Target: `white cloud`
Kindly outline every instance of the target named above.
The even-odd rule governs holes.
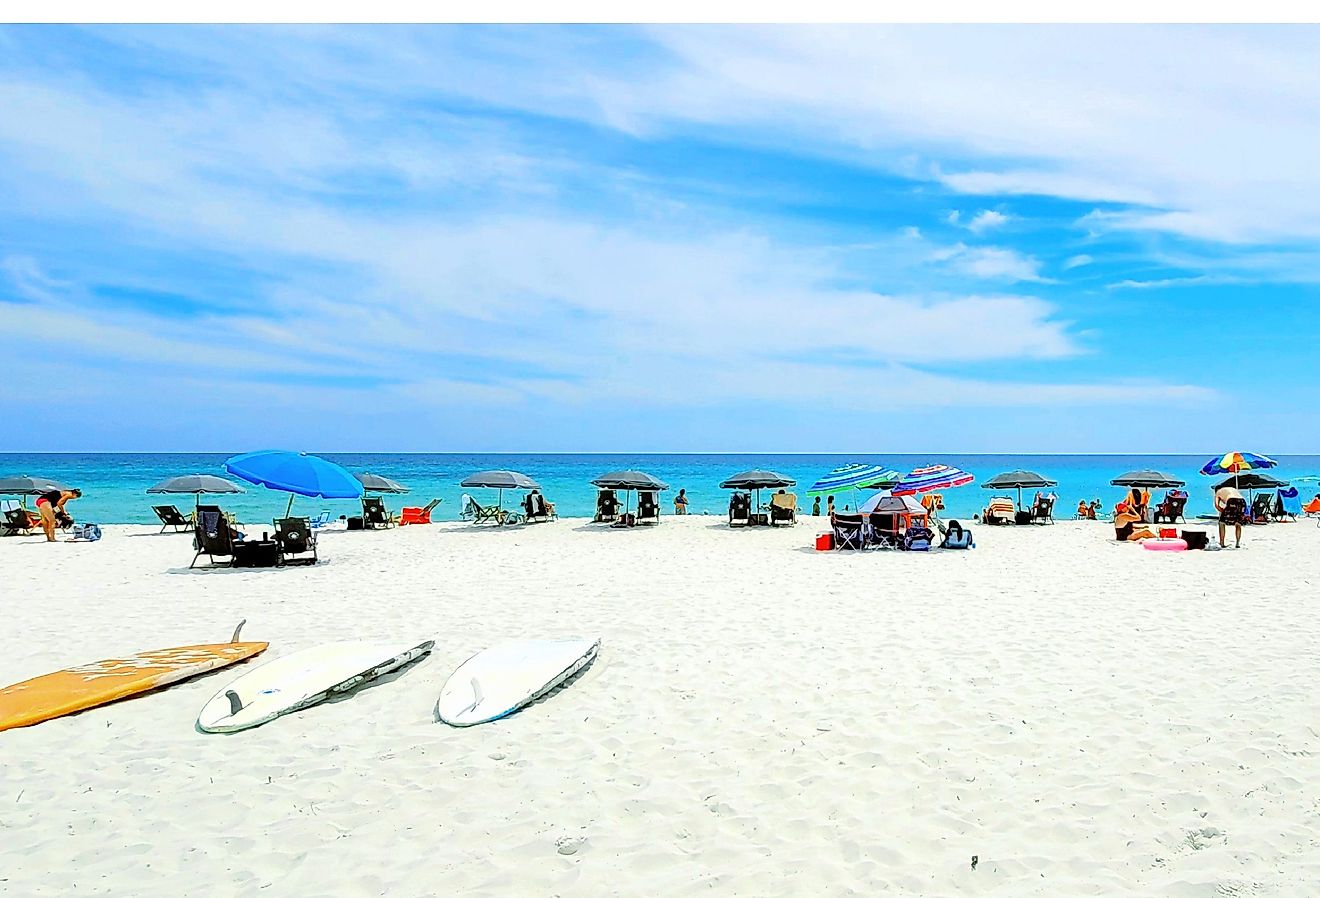
[[[957,271],[974,278],[1012,282],[1041,282],[1045,280],[1040,274],[1041,262],[1035,258],[1007,248],[974,246],[959,243],[934,250],[929,257],[933,261],[944,262]]]
[[[1095,261],[1092,256],[1085,254],[1080,254],[1069,257],[1063,264],[1063,269],[1068,270],[1089,265]]]
[[[978,234],[986,230],[999,227],[1007,223],[1010,217],[994,210],[981,210],[967,225],[968,230]]]

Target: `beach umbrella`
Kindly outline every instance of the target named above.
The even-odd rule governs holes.
[[[502,508],[502,494],[505,489],[540,489],[539,484],[528,476],[518,472],[503,470],[489,470],[475,473],[461,481],[460,486],[470,488],[492,488],[498,490],[497,507]]]
[[[360,498],[363,493],[362,485],[343,467],[314,455],[280,450],[264,450],[236,455],[223,463],[226,471],[248,482],[290,493],[286,516],[290,513],[294,495],[331,499],[340,498]]]
[[[974,482],[974,476],[956,467],[940,464],[935,464],[915,469],[902,477],[892,488],[892,493],[896,496],[923,493],[962,486]]]
[[[1226,487],[1233,487],[1250,491],[1276,489],[1289,486],[1289,481],[1282,481],[1270,475],[1253,473],[1246,473],[1229,477],[1214,485],[1213,489],[1217,490]]]
[[[756,490],[756,508],[760,508],[760,493],[762,489],[771,489],[792,486],[796,484],[795,480],[777,472],[762,470],[751,470],[736,474],[721,483],[721,489],[748,490]]]
[[[200,494],[233,494],[245,492],[238,485],[218,476],[202,474],[190,474],[169,478],[149,488],[146,492],[150,494],[195,494],[195,505],[200,505]]]
[[[1111,480],[1111,484],[1117,486],[1152,488],[1175,488],[1185,486],[1184,481],[1166,473],[1147,469],[1128,472]]]
[[[410,488],[388,478],[371,473],[363,472],[352,475],[362,484],[364,492],[400,494],[409,492]]]
[[[1230,473],[1234,475],[1234,487],[1241,489],[1243,485],[1236,479],[1242,472],[1272,468],[1277,466],[1277,462],[1270,458],[1253,453],[1245,452],[1231,452],[1211,459],[1200,469],[1200,474],[1210,476]],[[1250,491],[1252,487],[1246,487]]]
[[[1051,480],[1035,472],[1018,470],[999,474],[981,484],[982,488],[989,489],[1017,489],[1017,507],[1021,511],[1022,503],[1022,489],[1027,488],[1039,489],[1058,485],[1057,481]]]
[[[807,491],[808,495],[827,495],[854,490],[886,488],[898,482],[902,476],[899,471],[876,465],[853,463],[835,469],[815,482]]]
[[[644,472],[633,470],[618,470],[605,473],[593,480],[592,484],[602,489],[624,490],[629,493],[636,490],[657,491],[668,490],[668,484]],[[625,513],[630,507],[630,495],[625,498]]]
[[[47,478],[23,475],[0,478],[0,495],[18,495],[22,497],[24,503],[27,496],[38,496],[47,492],[57,491],[62,492],[68,488],[61,483]]]

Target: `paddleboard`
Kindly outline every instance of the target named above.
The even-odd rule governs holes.
[[[197,722],[198,729],[214,733],[236,732],[263,724],[281,715],[301,710],[351,690],[401,667],[429,653],[435,642],[382,644],[354,641],[340,641],[309,648],[272,661],[240,677],[219,691],[201,710]]]
[[[142,652],[127,657],[108,659],[65,669],[14,684],[0,689],[0,730],[31,725],[87,709],[184,680],[246,659],[265,651],[268,642],[238,642],[241,622],[228,643],[181,646]]]
[[[566,640],[521,640],[504,643],[475,654],[456,669],[442,688],[436,707],[437,719],[454,726],[469,726],[502,718],[527,705],[556,687],[591,663],[599,653],[600,639],[570,639]]]

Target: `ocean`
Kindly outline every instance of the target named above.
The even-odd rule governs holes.
[[[993,493],[978,484],[998,473],[1019,468],[1035,471],[1058,481],[1058,518],[1071,518],[1079,499],[1099,499],[1110,509],[1123,492],[1108,481],[1128,470],[1154,467],[1187,481],[1189,515],[1211,511],[1211,478],[1197,473],[1209,456],[1109,455],[945,455],[941,456],[796,454],[371,454],[327,453],[323,456],[355,472],[368,471],[400,481],[411,488],[409,495],[385,497],[388,508],[425,504],[435,497],[442,500],[432,519],[457,520],[462,493],[471,492],[483,505],[496,499],[494,491],[464,490],[457,485],[467,474],[486,469],[512,469],[534,477],[562,516],[590,516],[594,511],[595,488],[589,482],[604,471],[622,468],[642,469],[669,483],[672,489],[662,497],[665,514],[672,510],[671,498],[681,486],[688,491],[690,513],[726,514],[729,494],[718,483],[736,472],[756,468],[775,470],[798,480],[799,506],[810,510],[805,488],[832,469],[851,462],[879,464],[903,471],[935,462],[957,466],[977,476],[977,483],[944,492],[947,517],[971,518]],[[21,475],[45,476],[83,490],[83,497],[69,505],[77,521],[150,524],[156,520],[151,505],[173,503],[186,510],[193,497],[146,495],[147,488],[170,476],[192,473],[226,475],[222,466],[227,454],[0,454],[0,476]],[[242,483],[247,491],[241,495],[211,497],[242,520],[268,520],[284,510],[289,495]],[[326,509],[336,517],[360,512],[358,500],[325,500],[299,497],[294,500],[294,513],[313,514]],[[1320,473],[1320,456],[1285,456],[1270,473],[1282,480]],[[1304,500],[1320,488],[1310,482],[1301,484]],[[846,494],[836,498],[841,508],[856,501]],[[506,507],[521,497],[505,495]]]

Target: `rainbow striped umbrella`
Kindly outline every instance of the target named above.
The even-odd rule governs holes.
[[[1236,474],[1247,471],[1272,468],[1277,466],[1277,462],[1270,458],[1253,453],[1245,452],[1232,452],[1210,459],[1200,470],[1200,474],[1211,476],[1229,473]]]
[[[894,496],[909,495],[962,486],[974,482],[974,476],[956,467],[940,464],[936,464],[915,469],[901,479],[891,490]]]

